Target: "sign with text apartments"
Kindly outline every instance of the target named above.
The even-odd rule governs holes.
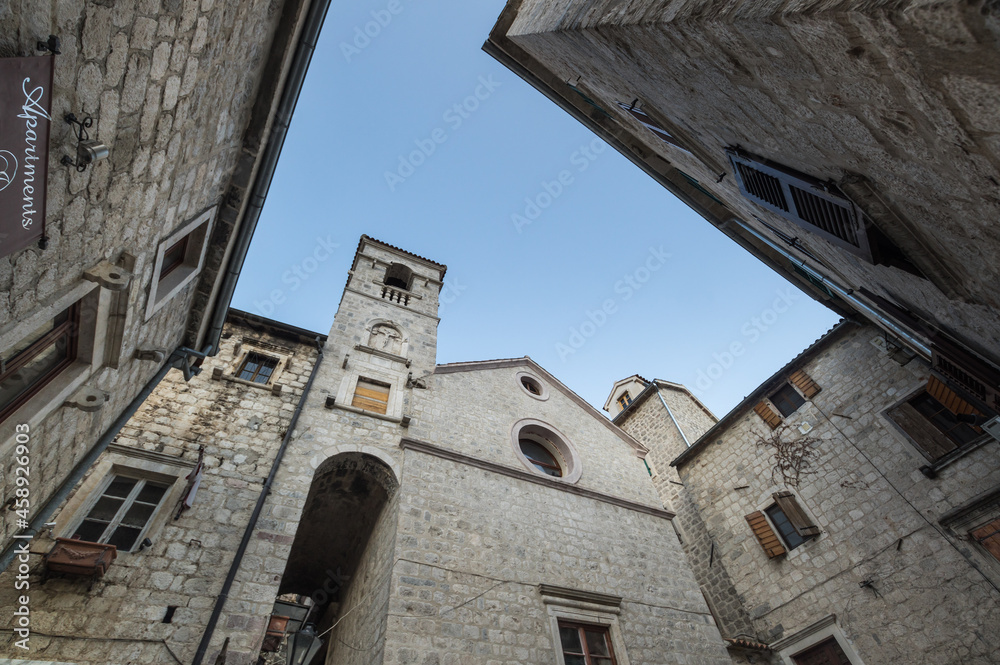
[[[0,58],[0,258],[25,248],[43,236],[44,228],[53,63],[53,56],[18,58]]]

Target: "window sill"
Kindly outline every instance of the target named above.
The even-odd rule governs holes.
[[[398,423],[396,424],[402,423],[402,418],[365,410],[360,408],[335,402],[331,403],[328,399],[327,408],[335,408],[370,417],[389,422]]]
[[[949,466],[966,455],[995,440],[988,433],[984,435],[962,447],[952,451],[935,461],[927,465],[920,467],[920,471],[929,479],[935,479],[939,471]]]
[[[270,383],[263,384],[242,379],[232,375],[224,373],[222,368],[217,367],[213,369],[212,380],[223,380],[270,392],[276,395],[281,393],[283,389],[283,384],[277,383]]]
[[[410,366],[410,362],[407,358],[371,347],[362,344],[358,344],[353,348],[356,350],[368,353],[401,363],[408,367]]]

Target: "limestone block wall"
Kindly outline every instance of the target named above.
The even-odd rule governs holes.
[[[830,614],[864,662],[953,663],[989,663],[997,651],[998,592],[984,572],[975,568],[970,543],[957,540],[939,521],[945,514],[1000,485],[1000,452],[994,443],[981,446],[927,478],[919,470],[927,461],[885,418],[882,412],[927,382],[928,368],[916,359],[902,367],[869,342],[879,334],[870,327],[855,327],[803,367],[822,390],[787,419],[795,425],[810,423],[816,456],[797,488],[773,477],[774,456],[757,442],[770,430],[752,410],[745,411],[731,426],[679,468],[685,493],[690,496],[716,545],[716,565],[724,566],[760,637],[770,642],[789,636]],[[784,555],[769,560],[745,521],[745,515],[772,504],[771,493],[790,488],[823,533]]]
[[[669,463],[688,447],[658,397],[652,395],[637,405],[619,423],[623,430],[631,434],[650,449],[648,458],[655,471],[652,481],[664,505],[677,513],[674,521],[688,563],[711,608],[724,637],[755,635],[753,627],[725,567],[719,560],[721,556],[707,530],[697,506],[683,490],[680,474]],[[713,425],[715,420],[686,392],[661,386],[659,391],[692,444]],[[738,656],[735,662],[746,662]]]
[[[89,448],[159,368],[153,362],[133,360],[135,349],[173,349],[182,341],[195,290],[193,281],[147,320],[145,314],[158,243],[202,213],[220,203],[239,160],[272,38],[281,14],[281,2],[196,0],[84,2],[57,3],[11,0],[0,14],[0,57],[37,55],[36,43],[53,33],[61,39],[61,54],[55,57],[52,117],[46,209],[48,249],[31,248],[0,258],[0,333],[92,283],[82,280],[83,273],[103,260],[118,262],[127,254],[135,258],[118,369],[97,367],[85,383],[110,395],[100,412],[87,413],[57,406],[45,418],[37,419],[31,402],[9,420],[31,424],[33,442],[32,475],[33,506],[40,506]],[[110,146],[110,157],[79,173],[58,163],[77,142],[63,116],[70,112],[95,119],[89,135]],[[7,501],[12,490],[10,441],[5,430],[0,445],[0,501]],[[11,513],[3,511],[0,539],[5,545],[15,530]],[[217,234],[219,258],[229,237]]]
[[[536,419],[548,424],[566,436],[578,453],[583,469],[577,485],[649,505],[659,505],[644,465],[632,446],[606,427],[604,416],[576,402],[558,388],[555,382],[524,363],[494,368],[452,372],[444,365],[434,377],[433,390],[416,391],[409,436],[455,450],[464,454],[520,469],[525,468],[514,452],[511,432],[516,423],[524,419]],[[521,371],[528,371],[540,381],[547,394],[546,399],[537,399],[522,388],[517,377]]]
[[[384,663],[391,664],[436,662],[445,665],[473,663],[556,663],[550,611],[555,605],[543,603],[538,584],[548,584],[619,596],[623,599],[616,618],[630,663],[682,662],[694,665],[722,665],[730,662],[667,519],[528,483],[412,450],[406,451],[401,489],[400,515]]]
[[[48,531],[31,543],[31,636],[29,653],[14,647],[12,633],[0,632],[0,654],[7,657],[106,665],[164,662],[191,662],[253,509],[318,352],[313,344],[272,334],[267,330],[227,324],[219,356],[205,360],[203,372],[185,384],[181,372],[172,369],[53,518],[58,523],[50,535],[70,537],[75,523],[84,516],[103,478],[120,472],[167,481],[172,485],[146,533],[153,546],[138,552],[121,552],[104,577],[88,589],[88,581],[55,577],[41,584],[42,556],[52,543]],[[306,494],[300,485],[278,482],[269,496],[232,590],[206,662],[212,662],[224,637],[230,637],[230,662],[247,663],[256,658],[297,524],[289,507],[299,505]],[[265,352],[283,352],[288,358],[276,379],[283,391],[228,378],[212,379],[217,368],[227,377],[235,372],[240,353],[251,345]],[[173,519],[202,444],[205,448],[205,471],[192,508]],[[10,627],[15,595],[13,568],[0,577],[0,626]],[[170,607],[176,608],[169,623],[163,623]]]

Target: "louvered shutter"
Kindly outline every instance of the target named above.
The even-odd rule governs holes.
[[[773,558],[786,553],[786,550],[770,526],[762,511],[757,511],[745,516],[745,517],[758,541],[769,558]]]
[[[875,262],[861,210],[831,185],[781,166],[752,159],[746,155],[730,150],[729,155],[741,194],[746,198],[841,247],[871,263]]]
[[[754,407],[754,411],[767,423],[772,430],[777,428],[782,423],[782,418],[772,410],[766,402],[762,401]]]
[[[949,340],[937,335],[933,340],[932,349],[932,364],[933,368],[953,381],[995,412],[1000,412],[1000,371],[977,358]]]
[[[820,387],[803,371],[799,370],[792,374],[789,378],[790,382],[798,388],[807,399],[810,399],[820,391]]]
[[[821,530],[805,512],[798,503],[797,499],[793,493],[786,491],[774,493],[772,496],[779,507],[799,534],[801,536],[806,537],[818,535]]]

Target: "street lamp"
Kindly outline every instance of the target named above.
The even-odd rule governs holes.
[[[317,635],[313,624],[306,624],[298,631],[290,636],[288,640],[288,665],[309,665],[313,658],[322,646],[323,642]]]

